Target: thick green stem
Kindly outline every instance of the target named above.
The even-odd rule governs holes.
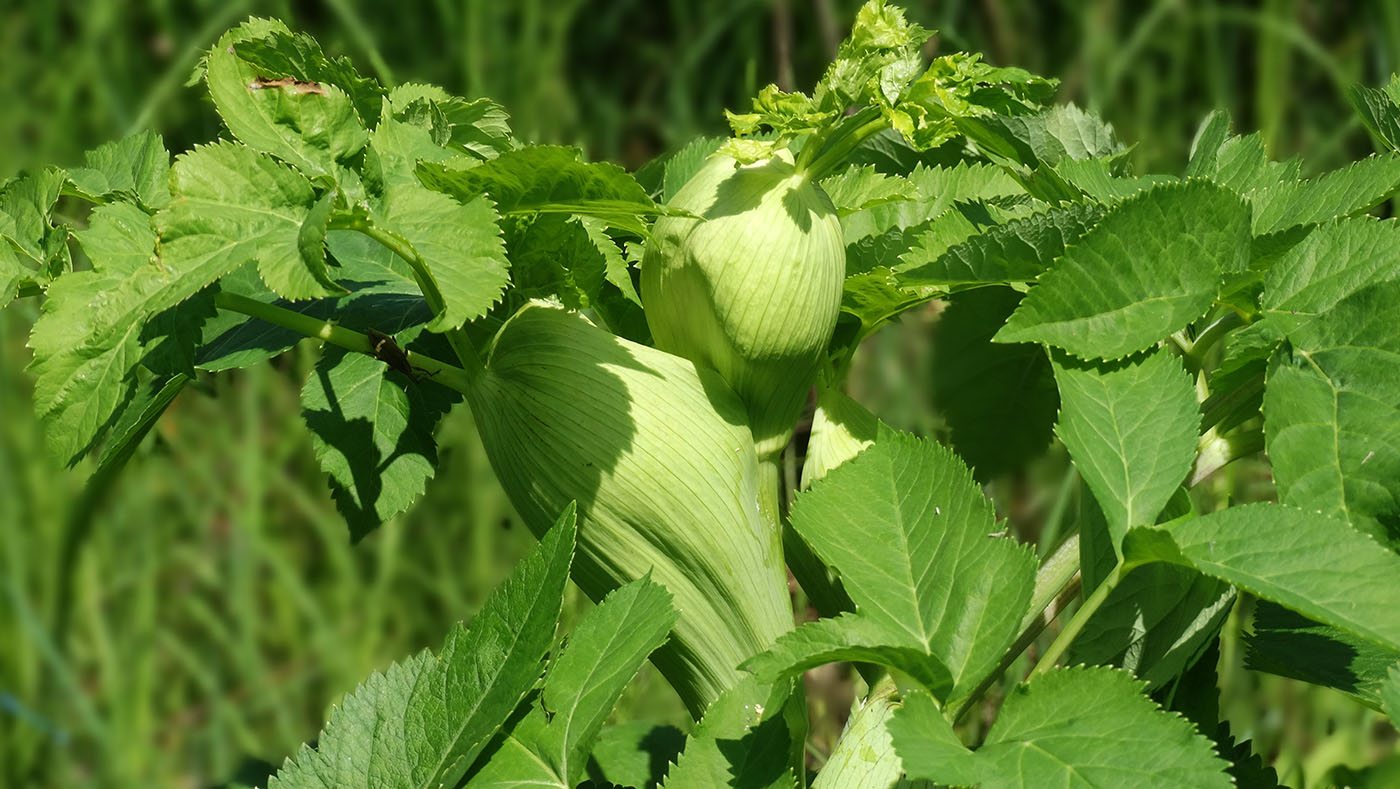
[[[406,262],[413,272],[415,280],[429,307],[436,317],[445,311],[445,301],[433,275],[426,263],[409,241],[397,233],[377,226],[359,216],[334,217],[329,225],[331,229],[353,230],[361,233],[381,244]],[[442,332],[459,359],[468,378],[475,379],[484,369],[484,365],[467,335],[460,327]]]
[[[1125,565],[1120,563],[1114,569],[1084,602],[1066,626],[1057,636],[1031,672],[1031,677],[1046,673],[1052,669],[1085,626],[1092,616],[1101,606],[1126,573]]]
[[[374,345],[367,335],[340,326],[331,321],[321,319],[234,293],[220,292],[215,296],[215,303],[219,308],[241,313],[310,337],[316,338],[353,352],[375,356]],[[432,357],[409,350],[404,352],[410,365],[423,372],[434,382],[464,393],[468,390],[471,380],[466,371]]]
[[[1265,439],[1262,430],[1251,430],[1240,433],[1231,433],[1221,437],[1212,426],[1201,438],[1198,444],[1198,451],[1191,475],[1188,481],[1188,487],[1193,487],[1221,468],[1238,459],[1256,454],[1265,448]]]

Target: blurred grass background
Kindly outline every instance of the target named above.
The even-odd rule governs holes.
[[[305,345],[263,368],[211,378],[183,394],[112,490],[99,501],[83,500],[86,465],[69,472],[46,454],[32,407],[24,341],[37,305],[20,302],[0,318],[0,786],[207,786],[259,775],[319,729],[330,705],[371,671],[420,648],[437,646],[450,623],[469,616],[532,542],[497,488],[464,411],[443,425],[443,465],[420,505],[358,545],[350,546],[300,424],[297,394],[315,352]],[[409,5],[352,0],[62,0],[6,1],[0,14],[0,179],[43,163],[74,164],[84,150],[139,128],[155,127],[175,152],[218,135],[218,121],[201,90],[182,86],[197,57],[222,31],[249,14],[278,16],[388,84],[421,80],[504,103],[523,139],[581,145],[591,155],[634,167],[700,133],[723,133],[723,108],[740,108],[763,83],[809,88],[848,28],[857,0],[438,0]],[[1400,3],[1268,1],[1246,3],[1001,0],[950,2],[908,1],[909,16],[940,32],[934,51],[971,50],[1063,80],[1059,97],[1099,111],[1132,143],[1136,169],[1179,171],[1198,121],[1217,106],[1231,110],[1238,130],[1259,129],[1276,158],[1302,154],[1310,173],[1371,153],[1373,147],[1340,93],[1351,82],[1378,84],[1400,65]],[[1223,712],[1292,785],[1400,785],[1344,771],[1395,754],[1395,735],[1381,717],[1337,694],[1245,672],[1228,642],[1222,660]],[[855,385],[876,412],[898,426],[936,433],[926,361],[931,315],[916,315],[870,344]],[[1027,476],[997,488],[1003,510],[1032,535],[1052,516],[1066,461],[1053,454]],[[648,714],[665,686],[648,673],[621,714]],[[73,589],[69,622],[57,631],[59,589]],[[1230,487],[1227,477],[1217,495],[1268,495]]]

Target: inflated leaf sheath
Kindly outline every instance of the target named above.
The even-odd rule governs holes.
[[[573,579],[595,601],[624,583],[647,575],[670,590],[680,617],[670,642],[653,656],[695,716],[741,676],[736,666],[791,628],[792,618],[779,538],[758,510],[757,461],[741,403],[718,376],[682,358],[615,337],[578,314],[542,303],[530,303],[505,324],[497,336],[485,370],[468,397],[489,458],[512,502],[531,529],[541,533],[560,509],[576,499],[581,516]]]

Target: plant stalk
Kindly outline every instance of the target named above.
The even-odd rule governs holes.
[[[441,316],[445,310],[445,301],[433,275],[426,263],[409,241],[400,235],[384,228],[379,227],[359,216],[333,217],[329,225],[330,229],[341,229],[357,231],[376,241],[408,263],[427,304],[435,316]],[[476,379],[484,370],[484,364],[464,331],[459,327],[442,332],[462,364],[462,369],[468,379]]]
[[[964,700],[953,718],[955,722],[967,714],[986,692],[1039,636],[1050,623],[1079,595],[1081,588],[1079,572],[1079,535],[1076,533],[1062,543],[1044,562],[1038,572],[1029,610],[1021,624],[1021,633],[993,670],[987,674]]]
[[[340,326],[331,321],[320,319],[234,293],[220,292],[215,297],[215,303],[219,308],[241,313],[357,353],[375,356],[374,344],[367,335]],[[412,350],[405,350],[406,359],[414,368],[422,370],[432,381],[463,393],[467,392],[472,379],[465,370]]]
[[[1053,668],[1093,615],[1101,606],[1126,573],[1125,564],[1120,562],[1114,569],[1084,602],[1063,630],[1057,636],[1030,673],[1032,677],[1046,673]]]

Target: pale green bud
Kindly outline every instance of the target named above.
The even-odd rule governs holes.
[[[841,226],[832,203],[819,186],[794,169],[789,153],[744,166],[724,154],[716,154],[668,203],[694,216],[662,216],[654,225],[642,265],[643,303],[656,346],[718,371],[744,402],[760,457],[772,457],[786,445],[832,335],[839,311],[845,274],[845,255]]]
[[[717,696],[742,676],[736,665],[765,648],[793,625],[779,536],[758,513],[757,460],[741,403],[718,375],[677,356],[618,338],[574,312],[537,302],[522,309],[499,330],[483,372],[472,384],[468,399],[489,459],[516,509],[536,535],[547,529],[571,500],[578,503],[580,520],[573,579],[593,599],[648,573],[671,592],[680,615],[669,643],[652,658],[697,717]]]

